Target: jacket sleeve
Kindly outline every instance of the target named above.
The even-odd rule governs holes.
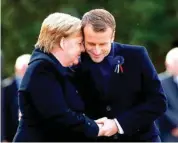
[[[164,115],[164,116],[161,117],[158,122],[160,129],[161,130],[165,130],[163,131],[167,130],[165,131],[170,131],[175,128],[178,127],[178,119],[177,114],[170,109],[169,110],[169,106],[168,109]]]
[[[97,137],[99,130],[98,126],[97,125],[94,121],[90,119],[82,113],[75,112],[70,109],[65,101],[64,94],[61,87],[62,85],[54,76],[52,72],[46,69],[35,73],[35,75],[31,78],[35,79],[31,81],[30,89],[32,100],[32,101],[38,112],[42,118],[49,121],[48,123],[51,128],[52,126],[70,130],[83,133],[88,137]]]
[[[166,76],[162,79],[160,79],[162,83],[163,88],[167,98],[168,102],[168,108],[164,116],[162,117],[167,119],[164,120],[167,120],[167,124],[171,126],[171,129],[176,128],[178,125],[178,118],[176,113],[175,111],[177,110],[173,110],[177,107],[175,107],[176,105],[175,100],[176,96],[176,92],[175,94],[174,90],[172,90],[171,86],[175,86],[171,84],[175,83],[172,81],[173,79],[174,78],[169,76],[171,75],[164,75]]]
[[[157,73],[151,61],[145,48],[140,48],[137,56],[141,66],[140,67],[141,72],[142,88],[141,93],[145,98],[143,99],[145,99],[143,103],[125,112],[121,115],[117,116],[117,119],[124,131],[124,134],[132,134],[136,132],[139,132],[140,129],[147,125],[148,125],[154,121],[165,112],[167,107],[166,100],[161,84],[158,78]]]

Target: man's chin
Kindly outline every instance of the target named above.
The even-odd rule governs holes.
[[[73,65],[78,65],[79,63],[79,61],[74,61]]]
[[[95,58],[91,57],[91,58],[93,62],[98,63],[102,62],[104,58]]]

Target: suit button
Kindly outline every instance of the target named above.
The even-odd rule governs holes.
[[[114,135],[113,137],[115,140],[118,139],[118,135]]]
[[[89,123],[88,121],[88,125],[91,125],[90,121]]]
[[[137,129],[137,133],[138,132],[141,130]]]
[[[108,105],[106,108],[107,111],[111,111],[111,107]]]
[[[78,91],[76,90],[77,95],[78,93]]]

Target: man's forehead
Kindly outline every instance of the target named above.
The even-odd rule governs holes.
[[[109,31],[113,32],[113,29],[108,26],[106,28],[104,31],[95,31],[92,25],[91,24],[87,24],[84,28],[84,32],[89,31],[96,33],[103,33],[107,31],[109,32]]]
[[[93,43],[97,43],[95,44],[100,43],[109,43],[112,37],[111,35],[99,34],[92,35],[88,34],[85,34],[84,38],[86,42]]]

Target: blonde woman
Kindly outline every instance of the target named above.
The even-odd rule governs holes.
[[[75,88],[69,79],[69,75],[67,71],[68,67],[78,63],[79,56],[83,50],[83,46],[82,43],[83,39],[81,29],[81,21],[77,18],[67,14],[61,13],[53,13],[48,16],[42,23],[41,29],[38,40],[36,44],[27,70],[22,81],[19,91],[19,100],[20,108],[22,115],[19,126],[13,141],[17,142],[21,141],[26,142],[61,141],[85,141],[85,138],[94,139],[100,134],[99,129],[100,125],[98,125],[92,120],[83,114],[84,110],[84,105],[82,101]]]

